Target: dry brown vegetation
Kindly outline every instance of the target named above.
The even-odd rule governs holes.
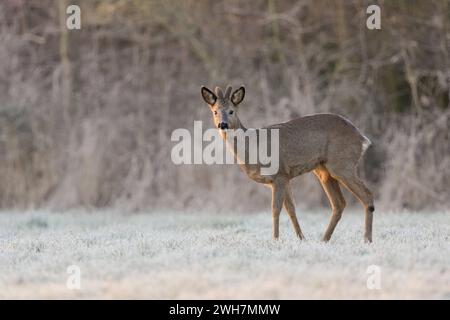
[[[67,1],[41,1],[3,0],[0,4],[0,207],[98,207],[117,206],[133,209],[152,207],[193,208],[209,206],[215,209],[259,209],[268,207],[269,191],[250,181],[235,166],[175,166],[170,159],[172,129],[181,127],[192,128],[194,119],[210,123],[210,113],[200,98],[200,85],[246,85],[247,94],[239,115],[248,127],[254,127],[284,121],[297,116],[320,112],[333,112],[346,116],[372,140],[373,145],[365,155],[363,173],[377,195],[377,204],[392,208],[449,207],[450,163],[449,138],[450,117],[449,100],[450,70],[450,2],[445,0],[345,1],[306,0],[298,1],[198,1],[134,0],[70,1],[80,5],[82,12],[82,30],[68,31],[65,27]],[[311,207],[327,202],[318,182],[313,177],[301,177],[295,185],[297,202]],[[382,30],[366,29],[366,6],[376,2],[382,7]]]

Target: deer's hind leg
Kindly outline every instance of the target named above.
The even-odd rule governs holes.
[[[285,191],[284,206],[290,218],[295,231],[298,238],[302,240],[306,239],[305,238],[302,232],[296,216],[295,207],[292,194],[292,191],[289,183],[288,183],[285,189]]]
[[[318,178],[329,200],[330,205],[332,209],[332,214],[328,225],[323,237],[323,241],[329,241],[334,230],[337,224],[342,217],[342,213],[346,205],[345,199],[341,191],[338,181],[330,175],[329,171],[323,166],[320,166],[314,170],[314,173]]]
[[[365,209],[365,231],[364,238],[366,242],[372,242],[372,229],[374,206],[374,201],[373,196],[371,192],[365,185],[361,179],[357,175],[356,167],[344,169],[330,171],[333,177],[334,177],[355,195],[358,200],[362,203]]]

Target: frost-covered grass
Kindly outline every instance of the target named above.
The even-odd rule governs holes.
[[[300,212],[300,222],[308,241],[301,242],[295,238],[286,214],[282,213],[280,241],[271,241],[271,219],[269,213],[255,215],[158,213],[136,214],[122,214],[114,212],[73,212],[59,213],[33,212],[0,212],[0,298],[130,298],[189,299],[206,298],[210,299],[247,298],[276,299],[329,298],[405,298],[427,298],[450,299],[450,212],[392,213],[376,213],[374,227],[374,243],[369,245],[363,242],[363,215],[361,210],[346,212],[329,244],[323,244],[319,240],[328,220],[328,211]],[[81,272],[81,290],[69,290],[66,286],[68,265],[79,265]],[[366,269],[371,265],[378,265],[381,271],[381,290],[369,290],[366,283],[369,276]]]

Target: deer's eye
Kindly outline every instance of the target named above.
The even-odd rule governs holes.
[[[232,110],[228,113],[231,115],[235,112]]]
[[[214,115],[217,115],[217,111],[214,111]]]

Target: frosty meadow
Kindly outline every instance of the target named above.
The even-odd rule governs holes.
[[[308,241],[300,243],[292,236],[288,217],[280,216],[280,241],[272,241],[269,236],[271,227],[266,212],[234,214],[213,214],[209,211],[193,211],[153,210],[132,214],[126,211],[109,209],[101,211],[74,210],[69,212],[31,211],[20,214],[10,211],[0,211],[0,244],[2,248],[0,263],[0,299],[7,299],[213,299],[412,299],[425,298],[450,299],[450,247],[448,243],[450,235],[450,211],[401,212],[384,211],[377,217],[376,240],[369,247],[361,241],[359,224],[362,219],[360,212],[349,208],[339,225],[340,229],[327,245],[318,241],[328,214],[327,210],[302,210],[302,222],[307,228]],[[69,290],[66,283],[70,276],[66,269],[73,264],[80,266],[80,290]],[[374,278],[373,264],[380,267],[379,290]]]

